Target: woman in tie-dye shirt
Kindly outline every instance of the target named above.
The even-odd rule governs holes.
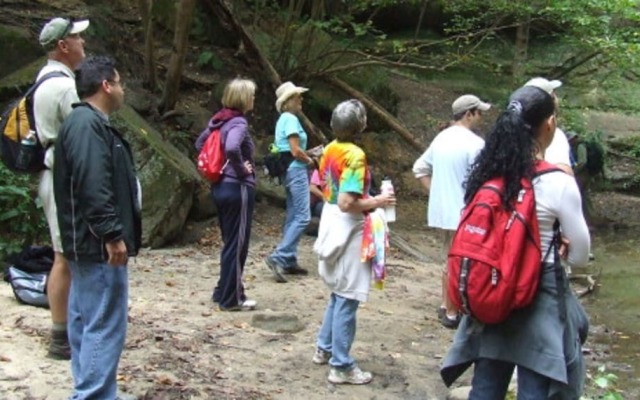
[[[366,126],[366,110],[358,100],[348,100],[338,105],[333,111],[331,125],[336,139],[325,148],[320,167],[320,174],[325,182],[324,194],[325,204],[314,249],[319,258],[319,274],[332,292],[317,339],[317,348],[312,361],[317,364],[331,364],[328,379],[331,383],[366,384],[372,380],[372,373],[361,371],[349,353],[355,336],[356,326],[356,313],[360,303],[367,300],[372,273],[371,260],[362,261],[364,226],[370,221],[373,210],[395,203],[395,198],[388,194],[369,197],[370,176],[364,151],[352,142],[354,137],[362,132]]]

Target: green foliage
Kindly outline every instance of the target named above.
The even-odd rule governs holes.
[[[197,66],[203,69],[209,67],[216,71],[220,71],[224,65],[222,60],[214,53],[208,50],[203,50],[199,55],[197,61]]]
[[[500,32],[528,22],[537,28],[546,27],[542,30],[534,33],[539,37],[560,36],[572,46],[572,51],[564,54],[562,61],[575,60],[591,55],[601,63],[600,68],[614,66],[624,69],[632,69],[640,66],[640,34],[638,28],[640,24],[640,11],[637,0],[559,0],[551,2],[534,1],[530,2],[499,0],[489,2],[478,0],[451,0],[443,3],[449,18],[446,33],[462,35],[457,43],[468,41],[468,45],[472,46],[481,40],[497,36]],[[513,54],[513,46],[508,54]],[[563,73],[561,69],[555,72]]]
[[[616,390],[616,385],[618,378],[615,374],[606,372],[606,366],[602,365],[597,369],[597,372],[593,375],[587,373],[588,383],[585,391],[585,395],[581,397],[581,400],[594,400],[598,399],[603,400],[624,400],[623,395]]]
[[[32,176],[16,174],[6,169],[4,165],[0,163],[0,259],[5,259],[8,254],[19,251],[25,246],[43,239],[47,235],[48,231],[44,214],[38,206],[34,195],[37,189],[37,180]]]

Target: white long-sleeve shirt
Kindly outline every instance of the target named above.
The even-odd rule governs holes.
[[[587,264],[590,247],[590,237],[588,228],[582,212],[580,193],[575,178],[563,172],[553,172],[539,176],[533,180],[534,191],[536,200],[536,210],[540,229],[542,258],[547,254],[553,235],[553,225],[556,219],[559,220],[563,236],[569,240],[568,255],[568,265],[579,267]],[[548,263],[554,260],[553,253],[547,259]]]
[[[467,128],[458,125],[454,125],[438,133],[424,154],[417,159],[413,166],[413,172],[416,178],[421,178],[425,176],[431,176],[431,186],[429,196],[427,221],[429,226],[449,230],[456,230],[458,225],[462,210],[464,206],[464,190],[463,185],[470,168],[478,154],[484,146],[484,140]]]

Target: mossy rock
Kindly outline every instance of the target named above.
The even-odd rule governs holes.
[[[4,104],[23,93],[35,82],[35,79],[39,71],[46,63],[46,57],[42,57],[36,60],[0,79],[0,104]]]
[[[134,110],[126,105],[112,117],[113,123],[131,144],[138,175],[142,185],[143,203],[142,213],[143,221],[143,245],[155,248],[165,245],[179,237],[182,232],[187,217],[192,207],[196,186],[201,180],[192,161],[169,143]]]
[[[43,51],[36,38],[33,37],[27,29],[0,24],[0,52],[4,61],[0,63],[0,76],[6,76],[18,70],[35,59],[43,56]]]

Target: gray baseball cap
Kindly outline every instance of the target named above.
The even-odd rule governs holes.
[[[491,107],[490,103],[482,102],[477,96],[468,94],[459,97],[454,101],[452,105],[452,109],[453,115],[457,115],[461,113],[465,112],[469,110],[476,109],[483,111],[488,111]]]
[[[55,43],[59,40],[61,40],[70,35],[81,33],[87,29],[90,23],[88,19],[75,21],[68,19],[57,17],[45,24],[40,33],[39,38],[39,42],[43,47],[47,47]]]

